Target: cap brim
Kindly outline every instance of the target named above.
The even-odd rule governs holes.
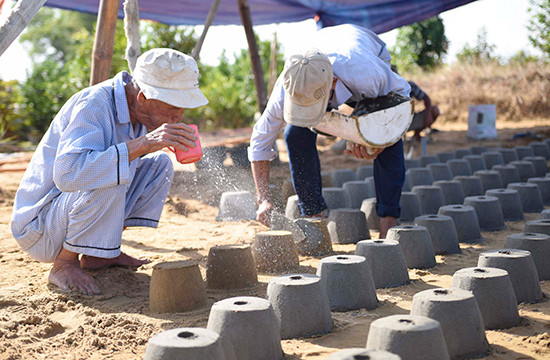
[[[284,118],[286,122],[299,127],[305,127],[307,128],[315,126],[321,122],[326,111],[328,100],[328,98],[322,100],[317,103],[310,106],[302,106],[292,102],[291,97],[285,92],[284,105]]]
[[[153,87],[138,80],[136,80],[140,88],[143,92],[146,98],[151,99],[155,99],[180,108],[195,108],[206,105],[209,101],[204,95],[199,88],[187,89],[183,90],[179,89],[170,89]]]

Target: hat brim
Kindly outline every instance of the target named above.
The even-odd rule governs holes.
[[[323,116],[326,111],[328,101],[328,97],[315,104],[308,106],[304,106],[294,103],[288,93],[285,93],[284,100],[284,118],[286,122],[299,127],[305,127],[307,128],[315,126],[323,120]]]
[[[198,87],[191,89],[172,89],[153,87],[142,82],[136,79],[139,86],[146,98],[158,100],[179,108],[196,108],[208,104],[208,100]]]

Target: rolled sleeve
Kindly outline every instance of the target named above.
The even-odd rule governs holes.
[[[250,145],[248,148],[248,157],[251,162],[256,161],[269,161],[273,160],[277,157],[277,153],[273,146],[277,138],[279,133],[285,124],[283,116],[284,96],[284,89],[279,78],[275,86],[265,111],[255,125],[251,136]]]

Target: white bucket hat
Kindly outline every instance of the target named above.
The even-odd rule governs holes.
[[[316,49],[310,49],[305,54],[293,55],[287,59],[283,73],[283,84],[285,92],[284,103],[284,117],[285,121],[293,125],[301,127],[311,127],[316,125],[322,121],[323,115],[326,111],[333,80],[333,69],[328,57]]]
[[[147,51],[138,57],[135,68],[132,75],[136,81],[146,98],[158,100],[180,108],[194,108],[202,106],[208,103],[207,99],[200,90],[198,82],[199,72],[196,61],[191,57],[179,51],[167,48],[158,48]]]

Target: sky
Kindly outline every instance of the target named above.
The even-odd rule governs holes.
[[[475,45],[477,35],[482,27],[486,27],[488,44],[495,44],[494,54],[505,58],[513,55],[522,50],[526,51],[531,54],[537,54],[536,50],[529,44],[527,26],[529,18],[527,10],[530,0],[479,0],[440,14],[444,22],[446,35],[450,43],[446,62],[452,62],[456,59],[456,55],[467,43],[471,46]],[[213,26],[209,30],[204,42],[200,56],[200,61],[210,65],[216,65],[223,48],[229,57],[247,46],[244,30],[241,26]],[[316,30],[315,23],[312,19],[298,23],[287,23],[258,26],[254,27],[261,40],[272,40],[275,32],[277,32],[277,39],[284,49],[285,57],[301,48],[304,40]],[[24,80],[31,63],[26,52],[17,39],[0,57],[0,79],[7,80],[15,79]],[[379,35],[390,47],[394,45],[397,29]],[[13,1],[6,1],[0,20],[0,25],[12,5]],[[198,26],[196,31],[197,35],[202,32],[202,27]]]

